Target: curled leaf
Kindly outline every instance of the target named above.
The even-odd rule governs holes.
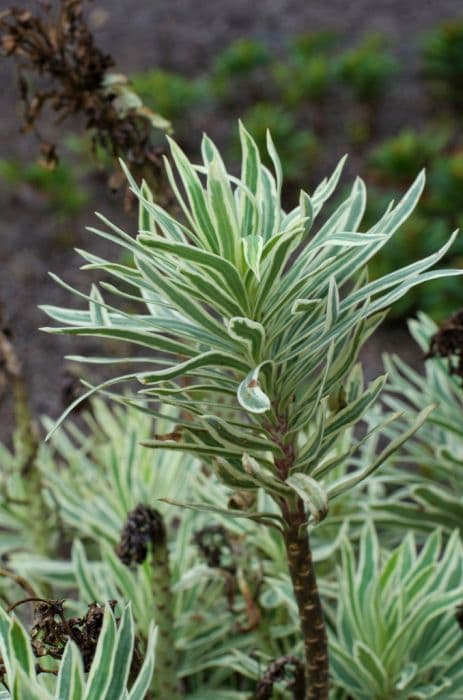
[[[250,372],[240,384],[237,393],[237,397],[240,404],[243,408],[252,413],[263,413],[270,409],[270,399],[260,387],[258,381],[259,370],[263,366],[261,364]]]

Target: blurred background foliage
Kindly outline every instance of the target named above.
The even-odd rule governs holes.
[[[420,76],[425,83],[429,99],[417,129],[404,123],[403,129],[385,138],[386,127],[378,128],[380,111],[387,114],[388,94],[400,77],[401,67],[382,35],[367,33],[355,46],[345,49],[342,36],[330,31],[308,32],[289,38],[279,55],[258,39],[241,38],[233,42],[211,60],[208,70],[193,78],[158,68],[132,74],[132,88],[146,106],[172,122],[177,137],[192,156],[198,144],[198,129],[219,130],[219,138],[232,161],[237,160],[237,137],[232,128],[239,115],[261,147],[269,127],[282,158],[288,189],[286,196],[289,203],[294,198],[297,186],[311,186],[323,168],[339,154],[339,144],[350,153],[353,166],[373,185],[365,225],[375,219],[390,199],[395,197],[423,166],[428,172],[428,185],[418,210],[392,245],[370,266],[373,277],[435,249],[443,242],[449,227],[463,226],[463,141],[462,137],[463,79],[463,19],[444,23],[419,39]],[[88,203],[84,183],[91,156],[86,140],[67,136],[68,153],[53,172],[38,165],[12,160],[0,160],[0,177],[10,189],[25,184],[46,199],[51,209],[65,217],[71,217]],[[415,290],[393,309],[392,318],[406,316],[420,308],[439,320],[454,310],[458,278],[449,278]],[[463,241],[452,249],[450,265],[463,265]],[[164,135],[159,131],[160,144]]]

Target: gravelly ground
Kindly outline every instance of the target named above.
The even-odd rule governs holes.
[[[121,70],[127,72],[149,68],[156,65],[194,75],[204,70],[215,53],[230,41],[246,34],[266,40],[278,51],[287,35],[325,28],[335,29],[345,36],[346,44],[355,42],[364,32],[377,30],[387,34],[395,53],[403,63],[403,74],[380,118],[383,132],[392,133],[402,126],[416,124],[424,98],[417,74],[416,49],[420,36],[436,22],[463,14],[462,0],[353,0],[349,3],[342,0],[262,0],[254,4],[246,0],[223,0],[219,3],[200,0],[170,0],[144,1],[100,0],[91,4],[92,17],[100,42],[115,58]],[[91,246],[96,253],[105,249],[104,244],[87,238],[83,226],[92,223],[92,210],[96,208],[110,216],[120,218],[120,204],[112,200],[101,183],[92,181],[96,199],[85,213],[65,225],[51,218],[42,200],[29,191],[0,192],[0,298],[6,309],[29,384],[33,406],[38,413],[58,414],[61,408],[61,385],[64,366],[63,354],[89,348],[89,343],[39,334],[36,328],[45,321],[36,309],[38,303],[66,303],[70,297],[47,278],[48,269],[64,275],[71,284],[79,284],[78,261],[70,246]],[[3,156],[16,155],[26,158],[35,151],[33,141],[18,137],[16,95],[12,65],[0,60],[0,140]],[[365,354],[368,375],[376,374],[379,366],[378,358],[382,350],[400,350],[412,361],[416,354],[404,330],[385,330],[370,342]],[[10,429],[11,406],[6,399],[0,403],[0,437],[6,438]],[[1,0],[0,9],[11,4]]]

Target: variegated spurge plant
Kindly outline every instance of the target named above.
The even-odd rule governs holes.
[[[109,380],[98,388],[105,391],[118,382],[136,380],[141,384],[138,394],[126,395],[124,400],[156,415],[160,403],[175,405],[181,412],[170,434],[153,436],[147,445],[191,452],[203,458],[232,491],[247,492],[247,499],[234,497],[231,502],[248,502],[247,510],[229,507],[228,516],[247,517],[282,532],[304,640],[308,699],[328,698],[329,674],[325,626],[311,555],[309,528],[327,515],[329,502],[372,473],[425,419],[427,410],[367,466],[343,471],[344,476],[324,486],[324,478],[355,453],[355,443],[342,452],[338,447],[343,433],[357,423],[379,395],[386,379],[382,376],[365,388],[357,358],[361,345],[381,321],[388,307],[414,286],[430,279],[457,273],[451,270],[428,271],[443,257],[454,239],[433,255],[369,283],[366,268],[369,259],[386,244],[414,208],[425,184],[422,173],[397,205],[391,204],[378,223],[365,233],[359,229],[366,202],[365,184],[357,178],[347,198],[315,229],[321,209],[336,187],[344,162],[310,195],[302,191],[298,206],[288,213],[281,206],[282,175],[280,162],[269,134],[268,149],[274,172],[263,165],[255,142],[241,126],[242,177],[229,174],[213,142],[205,135],[202,144],[202,165],[192,165],[175,142],[170,143],[176,174],[167,160],[165,166],[183,218],[178,221],[154,202],[145,185],[140,187],[127,175],[140,204],[139,235],[131,236],[101,217],[108,231],[92,231],[114,242],[133,255],[133,265],[111,262],[82,251],[87,268],[99,269],[115,278],[116,284],[100,283],[120,305],[105,300],[96,285],[88,295],[89,309],[85,311],[48,307],[44,309],[59,325],[49,331],[124,340],[146,348],[145,356],[125,359],[140,366],[132,372]],[[260,487],[274,500],[275,508],[263,513],[253,504],[253,493]],[[114,359],[84,357],[82,361],[112,363]],[[204,504],[187,504],[204,509]]]

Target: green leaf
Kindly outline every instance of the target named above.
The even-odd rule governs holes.
[[[316,524],[325,518],[328,512],[328,501],[326,492],[320,483],[306,474],[300,473],[296,473],[289,476],[286,482],[303,501],[308,508],[313,520]]]
[[[326,180],[318,186],[312,196],[312,200],[315,214],[320,210],[323,204],[331,195],[334,191],[337,185],[348,155],[344,155],[337,165],[334,171],[328,180]]]
[[[253,271],[255,276],[258,281],[261,279],[260,262],[264,246],[264,238],[260,235],[249,235],[241,239],[241,246],[242,244],[244,258],[249,268]]]
[[[240,121],[239,126],[242,155],[241,181],[246,187],[252,195],[256,196],[260,189],[261,167],[259,151],[255,142],[249,133]],[[254,234],[257,228],[256,213],[256,208],[244,189],[241,193],[241,206],[240,229],[243,236],[255,238]],[[258,275],[253,265],[248,262],[249,266],[256,272],[257,279]]]
[[[114,671],[116,632],[116,625],[113,614],[107,604],[104,611],[103,623],[91,668],[88,676],[84,700],[100,700],[105,697],[108,700],[107,693]]]
[[[167,137],[171,150],[172,156],[183,183],[190,205],[195,231],[207,248],[214,253],[218,253],[221,249],[214,223],[209,213],[206,196],[198,176],[183,152],[171,138]]]
[[[273,141],[270,131],[267,128],[266,135],[266,142],[267,150],[272,161],[274,168],[276,180],[276,203],[280,209],[280,200],[282,188],[283,180],[283,175],[281,161],[278,154]]]
[[[312,299],[307,299],[297,298],[293,303],[291,309],[291,314],[295,315],[299,314],[311,312],[319,305],[322,300],[320,298]]]
[[[361,669],[361,673],[367,680],[372,694],[382,694],[388,689],[390,681],[387,673],[380,660],[370,648],[359,640],[354,644],[354,654],[358,663],[357,668]]]
[[[42,687],[38,684],[36,680],[27,675],[22,668],[18,668],[14,678],[12,692],[10,696],[11,700],[38,700],[54,700],[52,696]]]
[[[56,696],[61,700],[82,700],[85,681],[81,655],[80,651],[74,642],[68,641],[64,651],[60,666],[57,682]]]
[[[208,351],[182,363],[177,364],[173,367],[153,372],[140,373],[137,377],[141,383],[149,385],[154,384],[160,381],[171,379],[191,373],[195,370],[207,367],[222,367],[233,370],[242,371],[246,371],[247,367],[245,363],[238,359],[234,355],[213,351]]]
[[[209,163],[207,180],[208,200],[209,209],[217,234],[221,253],[224,259],[232,263],[237,261],[240,233],[234,197],[221,159],[214,146],[213,156]],[[207,140],[211,146],[211,142]]]
[[[10,638],[9,634],[12,620],[2,607],[0,605],[0,651],[10,683],[11,683],[14,675],[14,670],[10,658]]]
[[[265,330],[262,324],[245,317],[232,317],[228,324],[228,330],[230,337],[245,345],[251,361],[259,362],[265,345]]]
[[[313,204],[311,198],[306,192],[302,191],[300,192],[299,205],[301,214],[305,221],[304,226],[305,231],[304,238],[309,234],[313,224],[314,218],[314,213]]]
[[[326,314],[325,327],[325,331],[327,331],[334,326],[338,318],[339,312],[339,304],[340,304],[338,288],[337,287],[335,278],[331,276],[329,283]]]
[[[124,609],[118,627],[114,653],[113,671],[112,671],[110,684],[106,692],[106,696],[107,700],[122,697],[126,688],[131,664],[134,644],[134,624],[130,604],[127,604]]]
[[[30,638],[26,633],[23,627],[14,616],[10,625],[9,636],[9,645],[11,653],[15,660],[27,675],[31,678],[35,678],[35,664],[31,646]]]
[[[143,664],[134,683],[129,692],[128,696],[128,700],[144,700],[150,687],[155,665],[155,654],[157,634],[157,629],[152,625],[150,629],[145,657]]]
[[[264,363],[262,363],[254,369],[250,371],[246,377],[240,384],[238,388],[237,397],[240,404],[244,409],[252,413],[266,413],[271,407],[270,399],[260,387],[258,381],[259,373],[261,368]]]
[[[215,506],[198,503],[194,503],[180,502],[170,498],[161,498],[160,501],[173,505],[184,508],[221,515],[228,518],[249,519],[264,523],[271,526],[276,527],[280,524],[283,525],[283,519],[274,513],[266,512],[254,512],[220,508]]]

